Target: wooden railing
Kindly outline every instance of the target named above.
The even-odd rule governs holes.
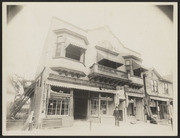
[[[130,80],[134,83],[136,83],[142,85],[143,85],[143,79],[141,77],[133,76],[129,76],[129,80]]]
[[[108,67],[101,65],[100,65],[96,63],[92,65],[94,66],[91,67],[91,73],[95,72],[103,74],[113,76],[111,77],[116,77],[128,79],[128,77],[127,73],[119,70]]]

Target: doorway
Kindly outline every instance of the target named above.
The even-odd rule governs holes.
[[[87,102],[88,104],[88,100],[87,96],[89,96],[85,94],[87,93],[83,91],[84,92],[80,91],[75,91],[74,94],[74,119],[87,119],[87,111],[88,107],[87,104],[88,106]]]

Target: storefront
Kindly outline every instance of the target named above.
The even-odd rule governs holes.
[[[44,100],[46,99],[46,102],[45,115],[42,119],[42,126],[46,126],[50,124],[53,125],[54,120],[59,121],[58,126],[57,124],[58,127],[65,126],[72,126],[74,121],[77,120],[86,120],[88,121],[90,119],[95,122],[104,123],[107,121],[114,120],[113,113],[113,112],[115,108],[115,104],[114,100],[116,95],[114,90],[96,90],[92,91],[92,87],[91,89],[87,87],[83,87],[76,85],[76,88],[71,88],[75,85],[72,84],[71,87],[66,86],[61,83],[52,83],[52,82],[48,84],[47,94],[46,98],[44,96]]]
[[[170,101],[169,100],[168,98],[164,98],[160,97],[150,96],[151,100],[150,105],[152,114],[155,115],[157,115],[159,119],[168,119],[169,117],[168,104],[166,104]]]
[[[128,121],[144,121],[144,105],[143,96],[145,95],[138,93],[133,93],[127,92],[126,94],[127,114]]]

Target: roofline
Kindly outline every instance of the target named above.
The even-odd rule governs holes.
[[[66,21],[58,18],[54,16],[51,17],[60,21],[70,25],[85,32],[87,33],[87,30],[81,28]]]
[[[87,31],[89,31],[103,28],[107,28],[109,32],[113,35],[113,37],[117,39],[119,43],[124,47],[122,48],[125,48],[140,55],[142,54],[138,52],[128,48],[124,46],[124,45],[114,33],[113,33],[108,25],[104,25],[106,26],[102,26],[91,29],[87,29]]]

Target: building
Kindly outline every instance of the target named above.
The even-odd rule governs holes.
[[[141,64],[142,60],[140,54],[125,47],[120,42],[107,26],[89,30],[84,30],[80,28],[59,19],[53,17],[51,25],[43,50],[36,76],[36,83],[35,90],[31,97],[30,111],[34,111],[35,122],[36,126],[44,127],[48,127],[48,125],[59,126],[72,126],[74,120],[79,119],[93,120],[94,121],[103,123],[109,121],[114,123],[113,112],[116,106],[118,106],[121,114],[121,121],[127,121],[130,117],[144,121],[144,110],[143,106],[144,88],[142,76],[142,72],[147,71]]]
[[[173,105],[173,87],[172,82],[164,78],[153,68],[151,69],[149,69],[146,73],[145,71],[146,76],[145,78],[146,90],[149,96],[150,100],[150,107],[153,115],[158,115],[156,116],[160,119],[169,119],[169,106],[170,104]]]
[[[22,96],[22,100],[11,114],[11,115],[15,115],[26,101],[30,98],[30,107],[29,112],[34,111],[34,122],[36,127],[41,128],[51,127],[72,126],[74,121],[78,119],[89,120],[95,122],[104,123],[108,122],[114,123],[113,111],[117,105],[121,115],[121,121],[137,120],[141,121],[145,121],[144,108],[144,103],[145,93],[143,75],[150,72],[142,64],[142,60],[140,54],[123,46],[119,40],[110,30],[107,26],[97,28],[89,30],[84,30],[78,27],[57,18],[53,17],[51,24],[44,46],[37,71],[35,80]],[[146,77],[147,87],[147,91],[149,92],[150,85],[149,87],[148,77]],[[161,82],[168,82],[164,78]],[[161,99],[158,95],[158,100]]]

